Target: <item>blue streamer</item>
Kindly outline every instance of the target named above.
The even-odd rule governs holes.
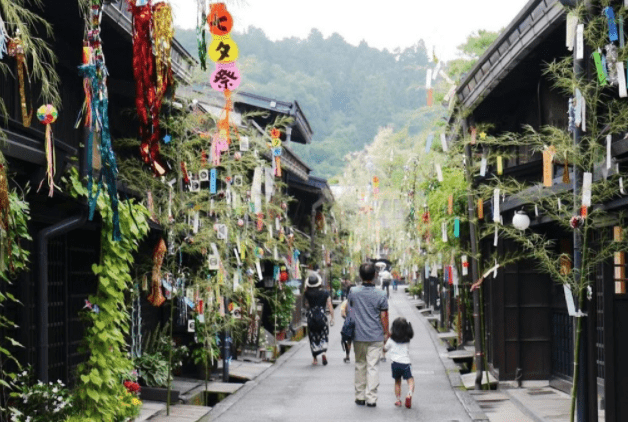
[[[96,203],[104,182],[107,188],[111,201],[113,226],[112,239],[116,241],[121,241],[121,234],[119,220],[119,201],[117,191],[117,178],[118,172],[115,155],[112,148],[108,114],[108,98],[106,80],[108,74],[107,69],[103,62],[99,60],[93,65],[85,65],[79,66],[79,75],[90,80],[92,99],[92,123],[87,148],[87,168],[90,169],[88,177],[88,188],[89,220],[93,219]],[[100,128],[100,147],[102,168],[98,180],[97,193],[93,195],[92,152],[94,135],[99,124]]]
[[[6,32],[2,18],[0,16],[0,60],[3,59],[4,55],[7,54],[7,42],[8,36]]]
[[[457,216],[454,221],[454,235],[457,239],[460,235],[460,220]]]
[[[602,55],[601,58],[602,68],[606,81],[610,80],[609,79],[609,76],[607,68],[607,64],[606,55]]]
[[[214,168],[210,170],[210,184],[209,189],[211,194],[216,194],[217,190],[216,186],[217,176],[217,170]]]

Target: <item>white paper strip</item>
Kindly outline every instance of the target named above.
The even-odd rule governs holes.
[[[275,230],[276,228],[277,232],[279,232],[281,228],[280,221],[278,217],[276,217],[275,220]]]
[[[261,194],[262,178],[262,174],[263,170],[261,167],[255,167],[254,172],[253,180],[251,190],[252,195],[254,204],[254,211],[256,214],[262,212]]]
[[[483,154],[482,159],[481,157],[480,176],[484,177],[486,175],[487,165],[487,159],[486,155]]]
[[[429,265],[426,264],[425,269],[425,277],[428,278],[430,277],[430,269]]]
[[[610,134],[606,136],[606,170],[610,170],[612,165],[611,160],[611,149],[612,137]]]
[[[270,201],[274,192],[274,173],[273,169],[267,167],[266,169],[265,167],[265,191],[266,203],[268,204]]]
[[[443,178],[442,170],[440,164],[435,164],[436,167],[437,179],[439,182],[443,182],[444,179]]]
[[[501,222],[500,209],[500,189],[495,189],[494,191],[493,206],[493,221],[499,223]]]
[[[539,217],[539,212],[538,205],[535,205],[535,217]]]
[[[428,69],[427,71],[426,78],[426,89],[430,89],[431,88],[432,74],[432,69]]]
[[[592,172],[584,172],[583,175],[582,198],[582,205],[589,207],[591,206],[591,196],[592,176]]]
[[[583,95],[581,99],[582,105],[582,115],[581,120],[582,120],[581,124],[581,128],[583,132],[586,132],[587,128],[586,127],[586,101]]]
[[[496,278],[498,273],[497,272],[498,268],[500,267],[499,264],[498,265],[496,258],[495,260],[495,266],[493,268],[493,278]]]
[[[193,225],[193,232],[194,234],[198,233],[199,227],[199,212],[197,212],[194,214]]]
[[[619,97],[624,98],[628,96],[628,93],[626,83],[626,74],[625,70],[624,63],[618,61],[616,66],[617,68],[618,79],[619,87]]]
[[[433,277],[438,277],[438,269],[437,265],[433,263],[430,268],[431,268],[431,272],[430,276]]]
[[[432,79],[435,81],[440,71],[441,67],[441,61],[439,61],[436,66],[432,74]]]
[[[462,275],[464,276],[468,275],[468,259],[467,255],[463,255],[461,256],[462,268]]]
[[[445,133],[441,133],[440,136],[440,138],[442,146],[443,151],[446,152],[448,151],[448,148],[447,141]]]
[[[578,19],[577,15],[571,14],[571,13],[567,15],[566,34],[566,45],[569,51],[573,51],[574,45],[575,44],[576,28],[578,24]]]
[[[557,200],[557,207],[560,212],[562,209],[562,203],[560,198],[558,199]]]
[[[450,101],[448,100],[453,99],[457,86],[453,85],[455,86],[451,86],[449,90],[445,96],[444,99],[445,102]]]
[[[233,289],[234,291],[239,289],[240,287],[240,281],[239,272],[237,271],[234,272],[233,281]]]
[[[444,242],[448,242],[447,227],[447,226],[446,222],[443,222],[442,225],[442,241]]]
[[[584,24],[578,24],[576,28],[576,60],[580,60],[584,58]]]
[[[278,250],[276,244],[273,249],[273,258],[276,262],[279,259],[278,254]]]
[[[565,297],[569,315],[575,317],[580,317],[588,315],[584,312],[583,314],[580,310],[576,310],[574,299],[570,286],[566,284],[563,284]]]
[[[623,177],[620,177],[619,179],[619,183],[620,193],[623,195],[625,195],[625,193],[623,181]]]
[[[237,260],[237,266],[240,267],[241,265],[240,255],[237,248],[234,248],[233,250]]]
[[[255,264],[259,280],[263,280],[263,277],[260,262],[258,258],[255,262]]]
[[[494,239],[494,247],[497,247],[498,245],[498,226],[495,226]]]

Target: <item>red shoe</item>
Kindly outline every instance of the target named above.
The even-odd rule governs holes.
[[[327,365],[328,364],[327,359],[325,355],[322,356],[322,361],[323,365]]]
[[[395,403],[396,408],[397,407],[401,407],[402,405],[402,404],[401,400],[397,400]]]
[[[406,397],[405,404],[406,408],[410,409],[411,407],[412,398],[413,397],[410,396]]]

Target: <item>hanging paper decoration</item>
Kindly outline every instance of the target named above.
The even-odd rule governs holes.
[[[582,206],[591,207],[591,196],[592,176],[592,172],[583,172],[582,199]]]
[[[482,155],[480,169],[480,175],[481,177],[485,177],[487,168],[487,156],[488,154],[486,150],[484,150]]]
[[[427,138],[425,152],[428,153],[430,152],[431,146],[433,141],[434,135],[433,133],[429,133]]]
[[[447,224],[446,222],[442,222],[442,241],[444,242],[448,242],[447,228]]]
[[[217,91],[234,90],[239,87],[241,80],[241,74],[235,62],[230,63],[217,63],[215,69],[210,78],[210,84],[212,88]]]
[[[503,173],[503,159],[501,155],[497,157],[497,173],[498,175],[502,175]]]
[[[626,78],[626,73],[624,63],[620,61],[616,63],[619,91],[619,97],[624,98],[628,97]],[[623,34],[622,37],[623,40]]]
[[[457,238],[461,237],[460,236],[460,220],[457,216],[454,220],[454,236]]]
[[[578,23],[578,16],[575,14],[570,12],[567,16],[566,31],[566,45],[569,51],[573,51],[575,44],[576,30]]]
[[[46,176],[47,178],[49,189],[49,197],[52,197],[54,192],[55,155],[54,148],[54,143],[51,125],[53,123],[57,120],[58,114],[57,110],[53,105],[47,104],[49,105],[42,105],[37,111],[37,117],[41,124],[46,125],[45,140],[45,149],[47,164]],[[38,190],[42,187],[44,179],[40,184]]]
[[[165,254],[167,250],[166,244],[164,240],[160,239],[153,252],[153,265],[151,281],[151,293],[147,298],[148,302],[157,307],[161,306],[165,300],[161,288],[161,268]]]
[[[593,56],[596,68],[599,84],[602,86],[606,86],[607,84],[606,72],[602,63],[602,58],[599,49],[598,50],[598,51],[593,52]]]
[[[441,145],[444,153],[448,151],[448,147],[446,135],[445,133],[441,133],[440,135]]]
[[[274,175],[281,178],[281,164],[282,146],[282,142],[280,138],[281,133],[279,129],[273,128],[271,131],[271,146],[270,144],[272,155],[271,159],[272,161],[272,167],[274,171]]]
[[[376,197],[379,193],[379,184],[380,182],[378,177],[377,176],[373,176],[372,184],[373,188],[373,192]]]
[[[553,161],[556,151],[555,147],[551,146],[543,150],[543,182],[544,186],[548,187],[552,187],[553,175]]]
[[[91,18],[87,22],[86,35],[83,48],[83,63],[79,68],[79,73],[83,78],[83,82],[85,97],[82,113],[85,119],[85,125],[89,131],[89,135],[85,145],[87,149],[88,191],[89,219],[93,219],[97,200],[102,184],[106,183],[108,192],[112,202],[113,220],[114,229],[111,238],[116,241],[121,239],[119,223],[117,187],[117,176],[118,172],[116,160],[112,147],[109,124],[108,111],[107,69],[101,43],[100,30],[100,25],[102,17],[102,5],[100,1],[93,1],[91,9]],[[95,194],[92,188],[94,183],[92,164],[94,152],[100,155],[100,161],[102,168],[97,183],[97,188]],[[100,145],[95,149],[94,144],[100,140]]]
[[[584,24],[578,24],[576,30],[576,59],[581,61],[584,57]]]
[[[463,255],[461,256],[462,270],[462,275],[464,276],[468,275],[468,272],[469,264],[467,255]]]
[[[612,156],[611,149],[612,139],[612,135],[608,134],[606,137],[606,170],[610,170],[612,166]]]
[[[471,133],[471,139],[470,143],[471,145],[475,145],[476,144],[477,136],[477,130],[475,127],[471,127],[470,129]]]
[[[9,39],[8,48],[8,55],[15,58],[17,62],[17,67],[19,87],[22,119],[22,123],[24,127],[30,127],[33,111],[33,109],[28,110],[28,105],[31,102],[26,99],[25,85],[26,80],[30,80],[28,73],[28,69],[26,65],[24,46],[18,30],[14,38]]]
[[[432,77],[432,69],[428,69],[426,75],[426,79],[427,99],[427,107],[431,107],[433,103],[433,98]]]
[[[451,215],[453,214],[453,194],[450,194],[448,197],[448,214]]]
[[[441,165],[439,164],[435,164],[436,173],[437,175],[437,179],[439,182],[443,182],[444,180]]]
[[[497,223],[501,223],[500,202],[500,189],[494,189],[493,206],[493,221]]]
[[[172,9],[170,5],[166,1],[155,5],[153,11],[153,49],[155,57],[155,67],[157,82],[156,88],[158,96],[163,97],[167,89],[173,82],[173,76],[171,58],[171,47],[174,36]]]
[[[163,74],[170,75],[171,71],[164,68],[170,65],[170,59],[163,56],[169,47],[165,49],[161,46],[155,46],[152,34],[158,35],[161,41],[165,41],[170,35],[172,30],[167,28],[168,22],[168,10],[159,10],[158,16],[161,29],[156,33],[153,9],[149,1],[142,1],[128,0],[133,17],[133,68],[136,87],[136,105],[139,121],[139,133],[141,141],[140,150],[143,161],[151,166],[151,168],[156,176],[163,176],[167,171],[166,165],[162,162],[159,151],[160,130],[159,123],[159,115],[164,94],[169,82],[168,77],[163,78]],[[156,78],[156,59],[153,53],[153,49],[160,51],[161,60],[159,65],[162,76],[162,85],[158,86]],[[161,3],[155,6],[155,11],[160,7]]]
[[[618,41],[618,33],[616,24],[615,15],[612,7],[609,6],[604,9],[604,13],[607,19],[608,27],[609,38],[611,42]]]
[[[484,202],[482,198],[478,198],[477,203],[477,207],[478,219],[480,219],[480,220],[484,218]]]

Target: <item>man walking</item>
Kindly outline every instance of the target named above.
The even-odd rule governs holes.
[[[354,348],[355,356],[355,402],[359,405],[376,406],[379,377],[377,365],[385,342],[389,336],[388,301],[383,291],[375,288],[374,281],[376,270],[374,265],[370,263],[365,263],[360,266],[359,271],[363,284],[352,288],[348,298],[355,322]]]

